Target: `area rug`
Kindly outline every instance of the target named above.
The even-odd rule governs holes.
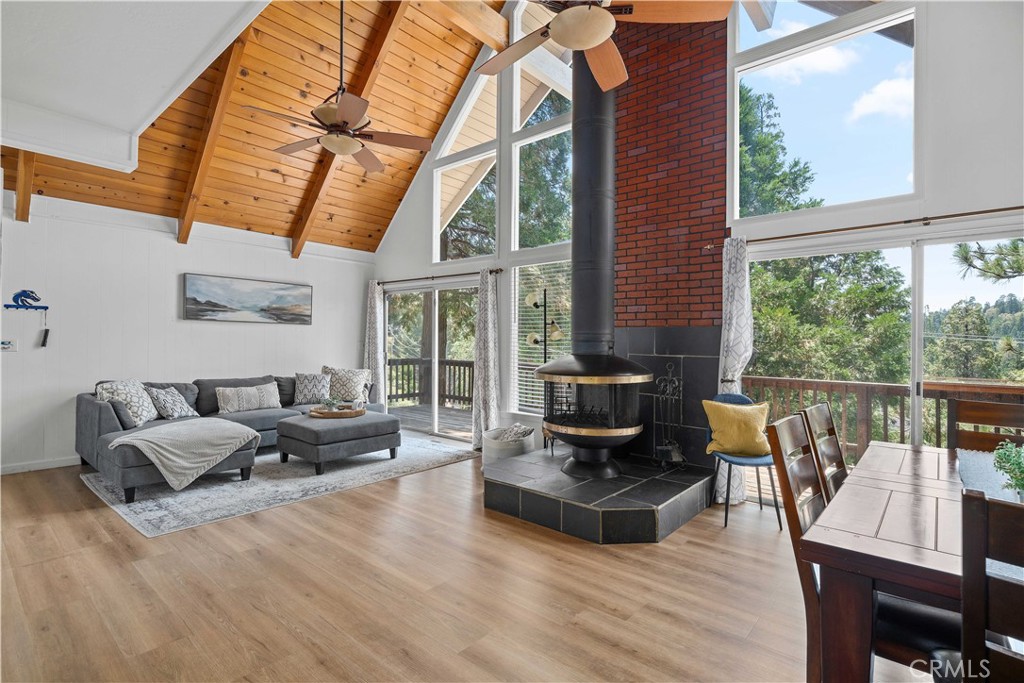
[[[387,450],[358,456],[326,464],[324,474],[317,476],[311,463],[292,457],[288,463],[280,463],[278,454],[269,452],[258,455],[249,481],[241,482],[237,471],[204,476],[182,490],[175,492],[166,484],[139,487],[136,501],[129,505],[124,503],[122,489],[110,485],[98,472],[82,474],[81,479],[97,496],[146,537],[153,537],[357,487],[477,457],[467,444],[404,430],[397,460],[391,460]]]

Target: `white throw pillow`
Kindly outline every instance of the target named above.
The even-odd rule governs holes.
[[[323,365],[322,372],[331,376],[330,396],[341,401],[360,400],[364,402],[369,402],[369,386],[372,380],[370,369],[347,369],[333,368]]]
[[[145,387],[146,391],[149,395],[161,417],[171,420],[185,417],[198,416],[197,412],[190,406],[184,396],[174,387],[163,388]]]
[[[301,405],[320,403],[330,397],[331,376],[327,374],[295,374],[296,383],[294,404]]]
[[[237,387],[233,388],[219,387],[215,388],[219,409],[219,414],[224,414],[268,408],[281,408],[279,391],[276,382],[266,384],[253,387]]]
[[[99,400],[107,401],[118,400],[123,402],[137,427],[158,418],[159,414],[145,387],[140,380],[133,379],[119,381],[107,382],[96,386],[96,395]]]

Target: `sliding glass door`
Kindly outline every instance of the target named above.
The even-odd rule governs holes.
[[[744,379],[744,390],[756,400],[768,402],[774,420],[814,403],[829,401],[846,457],[853,465],[872,439],[908,442],[910,435],[911,400],[911,321],[910,248],[899,248],[766,261],[751,264],[751,286],[755,328],[755,352]]]
[[[406,428],[467,440],[471,439],[474,371],[475,322],[477,298],[477,287],[439,288],[394,292],[387,294],[387,400],[389,412],[399,417]]]
[[[387,400],[388,412],[399,417],[403,427],[425,431],[433,431],[433,374],[432,370],[433,348],[434,295],[432,291],[414,291],[387,294],[387,343],[386,347],[387,363]]]
[[[947,401],[955,398],[1015,403],[1024,402],[1024,278],[1021,274],[1022,241],[1007,238],[959,243],[920,243],[894,248],[759,261],[750,264],[755,333],[754,356],[744,376],[744,391],[753,398],[769,402],[772,419],[778,419],[812,403],[829,400],[849,463],[854,464],[870,440],[947,445]]]
[[[922,320],[922,435],[924,444],[945,446],[947,437],[947,400],[962,399],[1020,403],[1024,394],[1024,277],[1021,273],[1023,240],[988,240],[959,243],[931,244],[923,247]]]

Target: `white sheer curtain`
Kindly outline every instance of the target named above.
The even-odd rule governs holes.
[[[499,405],[498,340],[497,321],[498,317],[497,274],[485,269],[480,274],[476,320],[476,331],[473,400],[473,433],[472,442],[473,448],[478,449],[482,447],[484,431],[498,427],[499,415]]]
[[[368,287],[366,330],[364,348],[364,367],[370,371],[371,379],[375,388],[375,402],[387,404],[387,391],[385,369],[386,365],[385,354],[385,312],[383,287],[377,280],[370,280]]]
[[[741,376],[751,357],[753,349],[753,320],[746,238],[726,238],[723,247],[723,302],[719,378],[719,393],[741,393]],[[734,467],[732,473],[730,503],[735,504],[745,501],[745,467]],[[720,467],[715,490],[716,502],[725,503],[728,467],[723,462]]]

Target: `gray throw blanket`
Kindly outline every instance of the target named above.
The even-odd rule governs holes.
[[[237,423],[217,418],[204,418],[170,423],[118,437],[109,444],[111,450],[123,445],[134,446],[151,460],[174,490],[180,490],[226,458],[254,438],[259,442],[259,434],[252,429]]]

